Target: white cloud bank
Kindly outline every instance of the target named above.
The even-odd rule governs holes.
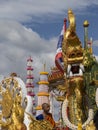
[[[93,42],[93,46],[94,46],[98,47],[98,40],[96,40]]]
[[[58,39],[54,38],[48,41],[42,38],[35,32],[30,29],[25,28],[25,27],[20,24],[16,22],[2,21],[0,21],[0,62],[0,73],[6,75],[10,74],[12,72],[17,72],[18,75],[23,76],[24,79],[26,76],[26,67],[27,61],[26,61],[29,55],[30,57],[30,54],[33,58],[34,75],[35,77],[37,76],[38,78],[38,73],[43,69],[43,65],[46,61],[47,67],[47,69],[50,65],[51,67],[54,63],[54,58],[56,47],[57,40]]]
[[[26,61],[28,57],[29,56],[31,55],[33,59],[33,65],[34,71],[33,73],[35,78],[38,78],[39,76],[39,72],[43,70],[43,64],[46,63],[46,70],[49,71],[50,67],[52,67],[54,65],[54,61],[56,50],[56,49],[58,38],[53,38],[49,40],[46,40],[40,37],[37,33],[30,29],[28,29],[22,25],[14,21],[15,22],[9,21],[2,21],[4,20],[0,21],[0,72],[1,76],[2,74],[6,76],[12,72],[15,72],[23,78],[25,79],[26,77],[26,67],[27,61]],[[94,41],[93,45],[97,45],[98,43],[97,41]]]
[[[78,0],[70,0],[72,1],[66,0],[36,0],[37,1],[33,0],[4,0],[0,1],[0,18],[3,19],[8,19],[18,21],[24,22],[32,20],[33,21],[37,20],[35,18],[35,17],[40,18],[38,22],[39,22],[43,19],[46,18],[50,19],[48,18],[53,17],[56,15],[56,17],[58,18],[57,16],[60,15],[65,14],[65,11],[69,9],[67,8],[72,8],[73,10],[77,10],[78,13],[82,8],[82,11],[86,9],[89,6],[94,5],[98,5],[98,1],[96,0],[80,0],[82,1]],[[41,17],[44,16],[43,18]]]

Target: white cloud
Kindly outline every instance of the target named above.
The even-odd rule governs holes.
[[[3,21],[0,21],[0,62],[0,73],[4,75],[7,75],[12,72],[16,72],[19,75],[23,77],[21,78],[26,78],[26,61],[29,55],[30,57],[30,54],[33,58],[34,76],[34,77],[38,78],[39,74],[39,72],[43,69],[43,65],[46,61],[47,70],[48,72],[50,65],[51,67],[54,63],[54,59],[56,47],[57,39],[55,38],[49,39],[51,40],[46,40],[40,37],[37,33],[30,29],[28,29],[22,25],[16,22],[5,21],[1,20]]]
[[[66,0],[67,1],[61,0],[40,0],[42,1],[36,0],[37,1],[33,0],[16,0],[18,1],[14,0],[4,0],[1,2],[0,0],[0,18],[3,19],[10,19],[12,20],[24,22],[34,20],[35,22],[35,17],[38,18],[40,18],[38,22],[42,21],[43,18],[45,19],[46,17],[46,19],[50,17],[51,15],[51,17],[56,15],[57,16],[64,14],[62,15],[64,15],[66,10],[68,10],[68,8],[72,8],[74,10],[78,10],[76,9],[80,10],[84,8],[85,9],[89,6],[93,4],[98,5],[98,1],[96,0],[80,0],[82,1],[76,0],[70,0],[72,1]],[[43,15],[44,17],[42,18]]]
[[[98,60],[98,56],[95,55],[97,62]]]
[[[93,46],[94,46],[98,47],[98,40],[96,40],[93,42]]]

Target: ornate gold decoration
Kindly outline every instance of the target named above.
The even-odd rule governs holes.
[[[16,95],[14,101],[12,111],[11,118],[11,122],[9,126],[8,127],[9,130],[26,130],[26,127],[24,123],[23,124],[24,116],[24,110],[21,105],[21,96],[20,95]]]
[[[84,50],[83,57],[83,64],[87,70],[88,69],[91,68],[91,67],[95,62],[96,59],[94,59],[93,55],[90,54],[89,49],[90,48],[88,48]]]
[[[66,95],[66,98],[63,103],[62,106],[62,114],[63,120],[66,126],[67,125],[70,129],[74,130],[78,130],[81,129],[79,130],[83,129],[83,130],[87,127],[86,126],[90,124],[90,122],[93,118],[93,109],[89,109],[88,113],[88,117],[86,121],[82,124],[82,123],[80,120],[77,125],[76,125],[71,122],[70,121],[68,116],[66,112],[64,111],[67,111],[68,106],[69,102],[67,98],[68,98]],[[75,115],[70,115],[73,116]],[[92,130],[93,130],[93,129],[92,128]]]
[[[83,52],[82,45],[77,35],[76,34],[75,30],[76,26],[75,21],[75,17],[71,9],[68,11],[68,14],[69,26],[64,35],[64,39],[62,45],[62,51],[64,63],[65,70],[66,72],[67,66],[70,62],[71,64],[74,63],[74,64],[77,63],[81,63],[83,59]]]
[[[2,99],[3,97],[2,106],[2,113],[5,118],[9,117],[11,115],[11,111],[13,103],[13,98],[11,94],[9,89],[7,88],[6,87],[6,91],[2,93]]]
[[[68,9],[68,14],[69,26],[66,31],[64,35],[63,43],[62,44],[62,50],[64,65],[64,71],[66,75],[65,78],[66,81],[64,82],[67,82],[67,92],[69,96],[68,97],[69,105],[68,103],[69,111],[69,118],[71,123],[76,125],[77,126],[79,122],[82,124],[86,121],[87,118],[85,114],[87,110],[86,105],[85,108],[83,104],[85,100],[85,92],[84,81],[83,74],[84,70],[83,61],[83,50],[81,42],[76,33],[76,29],[75,16],[71,9],[69,11]],[[65,87],[66,89],[66,84]]]
[[[72,122],[78,122],[76,124],[79,122],[84,122],[86,117],[84,113],[83,102],[84,88],[85,90],[83,82],[83,77],[74,77],[76,78],[69,79],[69,87],[70,85],[69,89],[70,95],[68,99],[69,101],[69,112],[70,118]]]
[[[27,113],[29,118],[31,121],[30,126],[29,124],[29,129],[32,130],[53,130],[53,128],[51,124],[49,124],[51,123],[45,120],[40,120],[42,121],[37,120],[28,113]]]
[[[7,78],[3,80],[1,85],[2,87],[1,95],[2,97],[2,104],[1,102],[2,108],[2,113],[4,118],[6,118],[10,116],[11,114],[12,107],[13,103],[13,99],[16,93],[19,93],[20,89],[19,91],[18,86],[19,88],[18,83],[14,78],[9,77],[11,78]]]
[[[8,77],[10,78],[6,78],[3,80],[2,81],[0,85],[0,106],[1,110],[0,115],[0,128],[2,129],[15,130],[19,130],[21,129],[26,130],[26,126],[23,123],[24,115],[24,111],[21,105],[21,100],[22,96],[20,86],[17,80],[14,79],[14,77]]]

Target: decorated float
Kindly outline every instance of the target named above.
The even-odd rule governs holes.
[[[86,20],[83,25],[84,27],[84,47],[82,47],[82,44],[76,32],[76,25],[75,18],[74,14],[70,8],[68,11],[68,20],[65,19],[63,29],[58,43],[56,57],[55,55],[55,60],[56,66],[51,69],[51,73],[44,71],[40,73],[39,90],[37,94],[38,98],[38,102],[35,108],[35,101],[34,97],[35,95],[33,89],[34,88],[33,81],[33,77],[32,70],[33,72],[32,63],[32,58],[30,57],[27,61],[27,80],[26,85],[23,80],[14,73],[8,77],[3,79],[0,83],[0,129],[3,130],[51,130],[53,129],[51,125],[48,121],[45,120],[39,121],[34,117],[42,112],[42,106],[41,108],[42,103],[50,103],[51,107],[51,113],[53,104],[51,98],[54,96],[57,101],[61,103],[61,113],[60,122],[62,127],[58,125],[58,127],[54,129],[69,130],[94,130],[95,128],[93,121],[93,116],[97,109],[98,103],[98,89],[97,91],[98,83],[98,63],[96,59],[93,54],[92,45],[92,40],[88,38],[88,28],[89,24]],[[66,25],[67,20],[69,23],[68,28]]]
[[[55,67],[51,70],[52,72],[49,76],[49,82],[50,80],[49,87],[51,92],[52,90],[55,96],[58,101],[62,101],[61,112],[62,110],[62,120],[64,128],[71,130],[83,130],[92,128],[95,125],[91,122],[93,122],[93,118],[94,114],[97,109],[97,105],[98,105],[97,101],[98,97],[97,91],[98,83],[98,63],[93,53],[92,44],[92,39],[88,39],[88,29],[89,23],[86,19],[83,24],[84,30],[84,47],[82,47],[83,45],[80,40],[76,32],[76,25],[75,16],[72,10],[70,8],[68,11],[68,20],[69,24],[67,28],[67,24],[66,26],[67,19],[64,19],[64,23],[63,28],[60,35],[57,47],[57,50],[55,58],[56,67]],[[90,124],[91,125],[93,126],[91,128]]]

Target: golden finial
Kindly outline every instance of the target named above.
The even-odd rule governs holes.
[[[68,9],[68,14],[72,14],[73,13],[72,9]]]
[[[84,27],[88,27],[89,25],[89,23],[86,19],[83,24]]]
[[[70,10],[69,8],[68,12],[68,16],[69,26],[69,30],[71,31],[75,31],[76,24],[75,23],[75,16],[71,8]],[[67,35],[66,33],[67,37],[68,37],[68,36],[70,32],[68,32],[67,30]],[[66,36],[65,36],[65,37],[66,37]]]

